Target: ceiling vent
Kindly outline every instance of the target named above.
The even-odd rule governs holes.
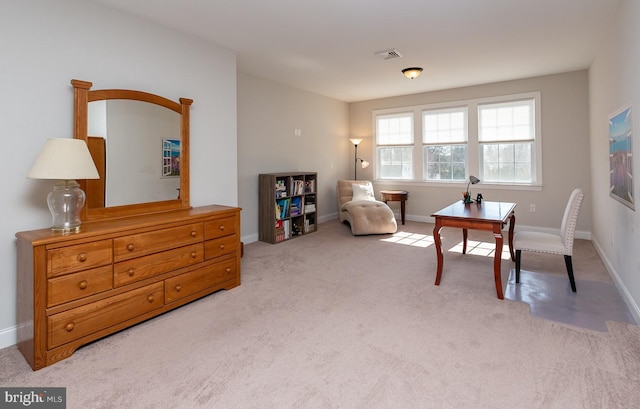
[[[403,56],[395,49],[389,49],[391,50],[380,51],[375,53],[380,59],[384,60],[388,60],[397,58],[401,58]]]

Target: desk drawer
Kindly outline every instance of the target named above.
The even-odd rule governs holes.
[[[109,264],[112,262],[112,241],[109,239],[95,242],[70,246],[47,250],[47,273],[48,277],[52,277],[78,271]]]
[[[63,344],[104,329],[108,327],[161,307],[164,305],[164,285],[160,282],[109,298],[92,303],[48,317],[48,349],[54,348]]]
[[[187,246],[118,263],[114,264],[114,286],[117,287],[177,269],[198,263],[204,261],[204,251],[202,242],[191,246]]]
[[[49,279],[47,285],[47,306],[49,307],[82,298],[108,290],[113,287],[113,279],[112,266],[110,265]]]

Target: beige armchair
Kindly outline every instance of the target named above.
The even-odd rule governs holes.
[[[338,180],[336,188],[338,205],[339,218],[342,223],[347,222],[350,226],[353,235],[385,234],[397,232],[397,223],[393,212],[388,205],[375,199],[372,183],[370,181],[356,180]]]

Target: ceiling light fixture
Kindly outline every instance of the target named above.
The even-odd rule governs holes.
[[[406,68],[402,70],[402,72],[406,77],[410,79],[414,79],[418,77],[424,69],[420,67],[409,67],[411,68]]]

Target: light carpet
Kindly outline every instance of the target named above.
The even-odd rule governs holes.
[[[304,409],[453,408],[633,408],[640,402],[640,331],[637,325],[608,321],[608,332],[594,331],[530,316],[527,304],[495,298],[492,255],[461,254],[456,249],[461,237],[460,230],[444,229],[445,269],[440,286],[434,286],[436,260],[431,235],[433,224],[409,222],[395,235],[353,237],[348,226],[335,221],[320,224],[318,232],[278,244],[254,243],[246,245],[242,266],[242,285],[230,291],[222,291],[79,349],[72,357],[34,373],[14,346],[0,351],[0,384],[4,386],[66,386],[69,408],[217,408]],[[578,279],[611,282],[589,242],[576,243],[575,270]],[[555,261],[532,258],[526,264],[530,271],[553,270]],[[470,232],[470,239],[480,242],[494,242],[490,234]],[[505,285],[513,262],[504,261],[502,271]]]

